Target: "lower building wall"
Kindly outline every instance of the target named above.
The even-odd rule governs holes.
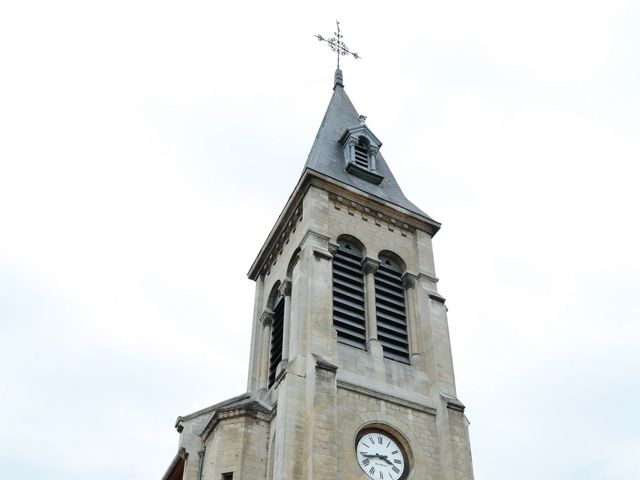
[[[268,457],[269,421],[248,415],[221,419],[207,440],[203,466],[203,480],[221,480],[224,473],[233,473],[233,480],[247,480],[266,479]]]

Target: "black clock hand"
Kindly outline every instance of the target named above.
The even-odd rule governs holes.
[[[376,454],[363,454],[365,453],[361,454],[365,457],[372,458],[376,458],[376,457],[382,460],[383,460],[390,465],[394,465],[393,464],[392,462],[388,460],[386,455]]]

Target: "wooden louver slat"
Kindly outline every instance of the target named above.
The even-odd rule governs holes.
[[[358,145],[356,145],[354,150],[355,162],[357,165],[366,168],[370,167],[369,166],[368,153],[366,149]]]
[[[339,240],[338,249],[333,258],[333,325],[336,330],[338,342],[347,345],[364,350],[366,343],[365,306],[364,295],[364,280],[361,266],[362,254],[356,246],[349,242]]]

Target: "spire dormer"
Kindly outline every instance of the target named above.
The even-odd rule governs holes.
[[[376,167],[376,158],[379,150],[382,144],[364,122],[366,117],[360,115],[361,123],[352,127],[348,127],[340,140],[340,142],[343,147],[345,162],[345,167],[348,172],[376,185],[380,184],[384,177],[377,172]]]

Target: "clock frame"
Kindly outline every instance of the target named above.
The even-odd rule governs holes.
[[[368,478],[376,480],[406,480],[411,470],[411,465],[405,442],[400,439],[398,435],[382,428],[368,427],[360,430],[356,436],[354,445],[356,458],[359,467]],[[383,454],[374,459],[365,453],[370,451],[370,454]],[[368,445],[374,443],[376,445]]]

